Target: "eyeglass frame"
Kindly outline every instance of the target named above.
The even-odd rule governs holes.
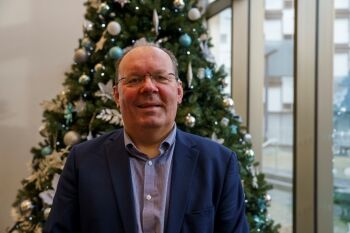
[[[140,79],[141,81],[134,85],[131,84],[130,86],[137,86],[145,81],[147,76],[149,77],[154,84],[166,84],[168,83],[163,83],[159,82],[154,79],[154,76],[160,75],[160,76],[165,74],[160,73],[150,74],[152,73],[147,73],[143,75],[130,75],[133,76],[137,76],[139,81]],[[117,80],[118,81],[114,84],[117,86],[122,81],[127,79],[128,77],[128,75]],[[171,73],[166,73],[166,75],[170,75],[175,77],[174,78],[176,82],[180,80],[179,79],[176,75],[176,74],[169,72]],[[173,79],[167,79],[169,82]],[[126,86],[129,84],[125,84]]]

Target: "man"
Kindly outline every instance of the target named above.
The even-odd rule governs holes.
[[[172,53],[153,44],[137,45],[125,52],[116,67],[117,78],[114,93],[115,100],[121,111],[124,123],[124,128],[73,147],[67,161],[59,182],[51,213],[43,232],[59,233],[76,233],[80,232],[103,233],[180,233],[195,232],[202,233],[217,232],[244,233],[248,232],[248,225],[245,217],[244,200],[236,157],[232,151],[210,140],[183,132],[176,128],[175,119],[178,104],[182,101],[183,93],[182,84],[178,77],[177,62]]]

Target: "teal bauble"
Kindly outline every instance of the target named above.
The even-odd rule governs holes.
[[[123,51],[120,47],[114,46],[116,47],[112,47],[109,51],[109,56],[113,59],[118,59],[123,55]]]
[[[52,152],[52,148],[49,146],[45,146],[47,147],[42,148],[41,153],[42,156],[50,155]]]
[[[191,45],[192,41],[191,37],[186,33],[182,35],[181,35],[179,39],[179,43],[183,46],[185,47],[189,47]]]
[[[205,77],[209,79],[211,79],[213,77],[213,73],[211,69],[210,68],[206,68],[205,71]]]

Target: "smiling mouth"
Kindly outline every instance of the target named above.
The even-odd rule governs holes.
[[[140,108],[148,108],[161,107],[161,105],[157,104],[142,104],[137,106]]]

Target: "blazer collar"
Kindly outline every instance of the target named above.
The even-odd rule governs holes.
[[[122,219],[125,232],[137,233],[137,227],[134,200],[132,193],[133,193],[131,173],[129,160],[129,156],[125,149],[123,134],[123,130],[118,130],[110,136],[105,145],[106,156],[108,161],[108,166],[110,173],[114,191],[118,206],[118,211],[120,214]]]
[[[189,198],[190,187],[192,180],[193,175],[197,162],[198,155],[199,151],[195,147],[195,145],[189,137],[184,133],[180,130],[177,130],[176,141],[173,158],[172,170],[169,200],[169,206],[168,215],[165,228],[165,233],[176,233],[180,232],[184,217],[186,208],[188,204]]]

